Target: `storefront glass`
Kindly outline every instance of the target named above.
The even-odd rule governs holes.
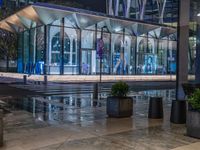
[[[23,37],[24,37],[23,40],[23,46],[24,50],[23,55],[23,64],[24,68],[23,66],[24,70],[24,73],[29,73],[30,72],[29,68],[30,70],[29,61],[30,52],[29,49],[30,49],[29,45],[30,47],[29,42],[29,31],[25,31]]]
[[[60,74],[61,70],[61,51],[62,47],[61,42],[61,27],[54,26],[50,26],[49,29],[49,45],[48,43],[49,47],[49,70],[50,74]]]
[[[36,58],[35,63],[36,61],[35,66],[35,74],[43,74],[44,72],[44,59],[45,43],[45,37],[44,26],[42,26],[37,28],[36,29]]]
[[[111,70],[111,56],[110,41],[111,35],[108,31],[104,31],[102,32],[98,32],[97,35],[97,41],[99,41],[102,38],[104,46],[102,54],[102,74],[110,74]],[[99,56],[97,54],[96,58],[97,56],[96,63],[97,72],[99,75],[100,71],[100,62],[101,60]],[[98,42],[97,43],[99,44]]]
[[[110,27],[104,26],[100,28],[96,26],[87,27],[87,29],[81,29],[73,25],[69,20],[65,21],[66,26],[62,26],[60,19],[50,25],[33,28],[29,31],[25,31],[19,34],[18,55],[18,72],[23,72],[23,68],[25,73],[38,74],[44,74],[44,68],[47,67],[47,74],[66,74],[95,75],[100,74],[100,69],[102,66],[102,74],[111,75],[157,75],[174,74],[176,71],[176,41],[170,40],[168,36],[164,37],[160,39],[148,34],[144,34],[136,36],[125,30],[120,30],[120,32],[115,32],[110,29]],[[98,46],[100,41],[103,42],[103,50],[101,56],[98,51]]]
[[[18,63],[17,66],[17,72],[19,73],[23,73],[23,33],[24,32],[18,34],[18,48],[17,53],[18,51],[17,56],[18,56],[17,63]]]
[[[79,72],[79,63],[80,45],[80,30],[71,28],[65,28],[64,31],[64,74],[78,74]]]

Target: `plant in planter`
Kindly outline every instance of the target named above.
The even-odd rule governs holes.
[[[194,93],[191,94],[188,99],[188,104],[187,121],[186,125],[187,127],[187,135],[192,137],[199,138],[200,138],[200,89],[196,89],[194,92]]]
[[[107,99],[107,115],[110,117],[128,117],[132,116],[133,112],[133,101],[131,97],[127,97],[127,93],[129,92],[129,85],[124,82],[121,81],[114,84],[111,89],[111,95],[113,96],[109,96]]]

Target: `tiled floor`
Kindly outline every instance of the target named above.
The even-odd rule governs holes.
[[[133,92],[129,93],[134,99],[134,115],[130,118],[107,118],[106,111],[106,100],[93,100],[91,95],[87,93],[83,94],[79,93],[73,94],[50,96],[18,98],[10,98],[6,101],[11,112],[5,115],[4,121],[5,125],[4,131],[4,135],[5,144],[2,150],[168,150],[178,148],[177,150],[182,150],[185,146],[189,146],[190,149],[185,149],[187,150],[198,147],[200,140],[186,136],[186,130],[185,125],[179,125],[171,124],[169,120],[171,101],[174,96],[174,90],[163,90],[157,91]],[[155,96],[164,96],[164,119],[160,120],[147,119],[148,105],[148,97]],[[49,89],[48,93],[53,89]]]
[[[15,150],[17,148],[20,150],[27,150],[31,149],[38,150],[72,150],[76,149],[87,150],[113,150],[111,149],[120,150],[126,150],[130,149],[143,150],[166,150],[175,148],[197,142],[200,142],[199,140],[195,139],[185,136],[185,125],[176,125],[168,123],[168,119],[164,120],[149,120],[146,118],[139,118],[137,117],[121,119],[113,119],[107,118],[91,121],[86,121],[81,123],[70,123],[50,124],[46,122],[35,120],[33,119],[31,114],[23,111],[16,111],[11,114],[7,115],[5,119],[5,147],[2,149]]]
[[[196,150],[200,149],[200,142],[198,142],[184,146],[179,147],[172,150]]]

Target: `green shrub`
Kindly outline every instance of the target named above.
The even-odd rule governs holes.
[[[188,102],[192,108],[193,109],[199,111],[200,111],[200,89],[196,89],[194,93],[190,95],[192,96],[189,96],[188,101]]]
[[[120,97],[126,96],[129,91],[129,87],[127,83],[121,81],[119,82],[118,82],[113,85],[112,86],[111,91],[111,95],[114,96],[122,96]]]

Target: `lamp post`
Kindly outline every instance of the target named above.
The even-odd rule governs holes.
[[[101,37],[98,41],[98,53],[100,61],[100,84],[102,81],[102,65],[103,61],[102,63],[103,55],[104,48],[103,33],[103,29],[107,27],[105,26],[104,25],[101,29]]]
[[[103,53],[104,48],[103,33],[103,29],[107,27],[105,26],[104,25],[101,29],[101,37],[99,41],[98,42],[98,53],[100,61],[100,77],[99,88],[100,90],[101,85],[100,85],[102,81],[102,65],[103,61],[102,63]],[[101,96],[100,97],[101,99]]]

